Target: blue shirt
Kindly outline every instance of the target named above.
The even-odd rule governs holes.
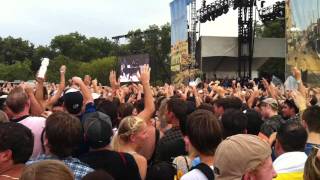
[[[318,144],[306,143],[305,150],[305,152],[308,156],[312,151],[313,147],[315,146],[319,148],[320,148],[320,144]]]
[[[80,114],[82,115],[77,116],[80,120],[82,123],[83,117],[84,115],[89,113],[96,112],[96,107],[94,103],[92,102],[90,102],[86,104],[85,107],[84,113]]]
[[[63,159],[59,159],[59,158],[55,156],[42,154],[43,155],[38,156],[35,160],[29,161],[26,163],[27,165],[31,164],[44,160],[58,160],[64,162],[65,166],[66,164],[74,174],[76,180],[81,180],[86,174],[95,171],[86,164],[81,162],[80,160],[76,158],[68,157]]]

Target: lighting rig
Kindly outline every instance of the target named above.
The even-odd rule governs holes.
[[[278,19],[284,19],[285,17],[285,1],[281,1],[283,2],[277,2],[273,5],[271,6],[265,7],[259,10],[258,12],[262,22],[265,24],[269,22],[271,22]],[[261,6],[263,7],[263,5]]]

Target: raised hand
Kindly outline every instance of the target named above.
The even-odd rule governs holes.
[[[292,71],[293,75],[297,81],[301,81],[301,72],[297,67],[293,67],[295,68],[292,68]]]
[[[140,72],[138,74],[139,79],[142,85],[146,85],[149,84],[150,80],[150,73],[151,69],[150,69],[149,65],[142,65],[144,66],[140,67]]]
[[[63,64],[60,68],[60,74],[65,74],[66,70],[66,66],[64,65]]]
[[[120,87],[120,81],[117,81],[116,74],[116,72],[112,70],[113,71],[110,71],[109,77],[109,81],[112,88],[116,89]]]
[[[98,84],[98,83],[97,79],[93,79],[95,80],[92,80],[92,84],[93,86],[97,86]]]
[[[299,91],[295,90],[291,92],[290,95],[293,99],[295,103],[298,107],[300,111],[304,111],[306,109],[307,103],[306,99],[305,98]]]
[[[76,77],[76,76],[72,78],[72,82],[73,82],[78,85],[84,82],[82,80],[80,77]]]

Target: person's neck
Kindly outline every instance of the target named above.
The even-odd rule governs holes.
[[[320,144],[320,134],[315,132],[309,132],[308,134],[308,138],[307,143],[316,144]]]
[[[127,152],[137,152],[137,148],[134,144],[130,143],[126,144],[124,144],[120,149],[120,151]]]
[[[29,116],[30,115],[28,111],[24,111],[13,115],[12,118],[12,119],[16,119],[20,118],[24,116]]]
[[[6,173],[15,169],[23,168],[25,165],[23,164],[13,164],[13,161],[12,161],[10,162],[9,162],[4,165],[0,166],[0,174],[6,174]]]
[[[213,166],[214,164],[214,156],[209,156],[200,154],[199,156],[202,163],[203,163],[209,166]]]

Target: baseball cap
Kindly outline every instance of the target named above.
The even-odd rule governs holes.
[[[271,98],[268,98],[264,99],[261,103],[261,105],[265,104],[269,104],[273,109],[277,110],[278,108],[278,103],[275,99]]]
[[[63,96],[64,105],[68,112],[72,114],[77,114],[81,111],[83,103],[83,97],[80,91],[76,89],[72,88],[71,88],[67,90],[66,90]]]
[[[83,116],[83,124],[85,139],[91,148],[100,148],[105,146],[109,144],[111,140],[112,134],[113,136],[112,124],[111,120],[109,116],[101,112],[96,111],[98,112],[89,113]]]
[[[247,172],[253,170],[263,163],[267,158],[271,156],[271,149],[269,144],[258,137],[259,136],[244,134],[240,134],[231,136],[224,140],[218,147],[215,154],[215,162],[214,166],[215,176],[218,180],[231,180],[229,179],[237,180],[241,180],[243,175]]]

